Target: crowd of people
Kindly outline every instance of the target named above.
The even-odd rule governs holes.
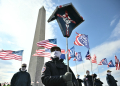
[[[83,82],[84,86],[103,86],[103,82],[102,82],[99,77],[98,79],[96,74],[94,74],[90,75],[90,73],[87,69],[86,74],[85,76],[84,74],[84,79],[83,80],[78,77],[81,76],[77,74],[77,78],[79,85],[79,86],[83,86],[82,85]],[[107,69],[107,73],[106,80],[108,84],[108,86],[118,86],[116,82],[118,82],[118,81],[114,79],[114,78],[111,74],[112,71],[108,70]]]
[[[44,85],[45,86],[82,86],[82,82],[84,85],[85,86],[103,86],[103,82],[98,78],[97,79],[97,75],[95,74],[90,75],[90,74],[89,70],[86,71],[86,75],[84,75],[84,79],[80,79],[80,75],[78,73],[76,77],[75,76],[71,69],[71,68],[64,64],[63,59],[60,58],[61,53],[61,49],[59,47],[55,46],[51,48],[51,58],[52,60],[45,63],[42,69],[41,74],[41,80]],[[11,81],[10,85],[8,83],[7,85],[5,84],[1,85],[0,83],[0,86],[33,86],[31,84],[31,79],[30,75],[27,71],[26,68],[27,64],[23,63],[25,64],[22,64],[22,66],[19,70],[19,72],[15,73],[12,78]],[[112,77],[111,72],[113,71],[107,70],[107,73],[106,80],[108,84],[108,86],[117,86],[117,80],[115,80],[113,76]],[[69,73],[68,71],[69,68]]]

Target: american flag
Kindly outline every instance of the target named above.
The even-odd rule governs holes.
[[[120,61],[119,63],[119,71],[120,69]]]
[[[42,47],[44,47],[50,49],[52,48],[50,47],[57,46],[57,39],[47,39],[49,40],[45,40],[38,42],[37,41],[37,46]]]
[[[87,59],[85,60],[90,60],[91,58],[89,51],[89,49],[85,57]]]
[[[68,50],[68,60],[70,60],[71,59],[70,50],[69,48]]]
[[[115,54],[115,62],[116,70],[120,69],[119,68],[119,60]]]
[[[89,49],[88,36],[89,35],[81,34],[80,34],[76,32],[76,34],[78,34],[76,37],[75,42],[74,40],[74,44],[80,46],[84,46],[88,48]]]
[[[118,64],[119,62],[117,56],[115,54],[115,64]]]
[[[109,63],[108,62],[108,67],[115,67],[111,59]]]
[[[36,50],[36,52],[33,56],[43,57],[47,57],[50,58],[51,56],[51,54],[50,49],[38,49],[40,50]],[[61,54],[64,54],[65,54],[65,50],[63,49],[61,49]],[[63,59],[63,55],[62,55],[62,59]]]
[[[102,59],[98,65],[108,65],[107,60],[105,57],[104,59]]]
[[[17,60],[22,61],[22,58],[23,50],[17,51],[7,50],[4,50],[0,51],[0,59],[5,60],[9,60],[13,59]]]
[[[73,61],[77,61],[77,57],[76,59],[78,53],[76,52],[75,51],[75,56],[73,60]]]
[[[91,60],[92,63],[97,63],[96,57],[95,53]]]

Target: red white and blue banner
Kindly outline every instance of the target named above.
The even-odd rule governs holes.
[[[82,34],[75,33],[79,35],[76,36],[75,42],[74,40],[74,44],[80,46],[84,46],[88,48],[89,50],[89,48],[88,35]]]

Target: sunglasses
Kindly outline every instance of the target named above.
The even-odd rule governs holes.
[[[21,67],[25,67],[27,66],[23,66]]]

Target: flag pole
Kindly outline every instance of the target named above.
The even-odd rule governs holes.
[[[98,60],[97,62],[97,66],[99,78],[100,78],[99,70],[98,65]],[[97,56],[96,59],[97,61]]]
[[[67,54],[67,72],[69,72],[69,65],[68,54],[68,38],[66,36],[66,42]]]
[[[22,67],[23,56],[23,52],[22,55],[21,65]]]
[[[85,70],[83,61],[82,61],[84,72],[85,74]]]
[[[77,70],[77,64],[75,60],[76,66],[76,72],[78,75]]]
[[[92,60],[91,62],[92,58],[92,56],[90,61],[91,65],[91,71],[93,75],[92,66]],[[93,77],[92,75],[93,86],[94,86],[94,82]],[[89,49],[89,54],[90,52],[90,47]],[[91,57],[91,54],[90,55]]]

